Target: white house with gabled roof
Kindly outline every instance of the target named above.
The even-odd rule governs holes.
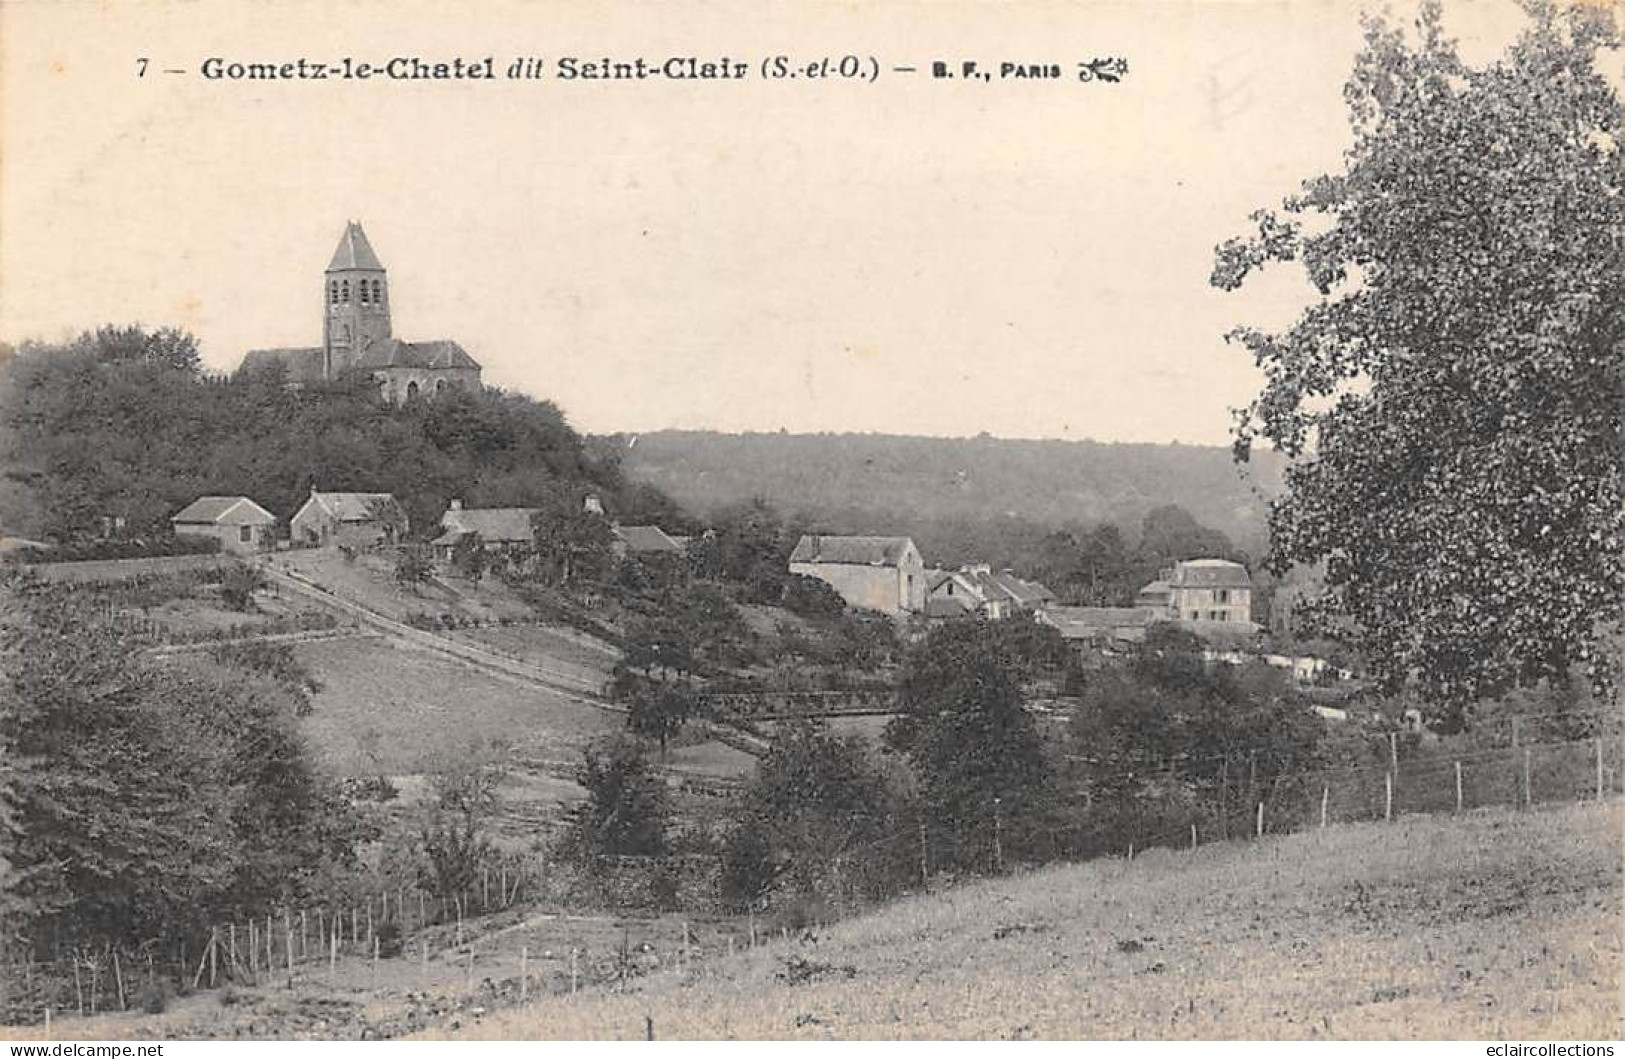
[[[223,552],[251,553],[271,548],[274,543],[275,516],[247,496],[202,496],[170,518],[175,536],[217,539]]]

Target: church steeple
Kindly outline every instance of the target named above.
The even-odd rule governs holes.
[[[329,380],[359,362],[370,347],[392,337],[386,271],[373,250],[359,222],[349,221],[324,276],[324,373]]]

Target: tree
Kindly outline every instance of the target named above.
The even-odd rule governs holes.
[[[1346,88],[1354,139],[1342,172],[1310,179],[1282,210],[1254,213],[1255,232],[1219,246],[1212,283],[1230,291],[1268,262],[1301,261],[1320,299],[1278,334],[1242,326],[1228,336],[1251,354],[1267,378],[1259,397],[1237,413],[1235,455],[1245,461],[1255,440],[1266,439],[1290,458],[1284,494],[1270,506],[1271,569],[1324,562],[1325,590],[1307,609],[1329,630],[1342,623],[1386,687],[1414,683],[1444,725],[1463,723],[1474,700],[1509,687],[1565,678],[1581,665],[1600,691],[1614,686],[1619,658],[1607,639],[1620,620],[1625,549],[1625,171],[1620,100],[1596,68],[1598,53],[1621,43],[1608,8],[1529,0],[1530,25],[1502,57],[1480,70],[1465,66],[1443,28],[1440,3],[1428,0],[1414,40],[1379,18],[1366,21],[1365,42]]]
[[[617,738],[606,745],[588,746],[575,778],[587,793],[587,800],[573,811],[565,841],[567,849],[578,855],[638,856],[662,854],[666,846],[665,835],[669,810],[664,784],[651,770],[637,743]]]
[[[469,580],[476,583],[480,581],[489,565],[490,557],[485,549],[484,541],[476,531],[462,535],[453,547],[451,561],[452,567]]]
[[[585,509],[582,499],[571,494],[553,497],[532,516],[532,529],[537,553],[551,562],[559,584],[568,585],[575,576],[596,576],[608,567],[614,537],[608,522],[602,515]]]
[[[394,567],[394,576],[400,584],[409,588],[415,593],[419,587],[430,579],[433,573],[433,564],[421,547],[408,546],[401,549],[397,555]]]
[[[749,904],[776,884],[808,894],[836,895],[869,876],[876,858],[863,856],[884,832],[891,799],[885,780],[858,739],[835,737],[819,724],[792,723],[779,726],[740,802],[740,817],[724,848],[725,887],[735,904]]]
[[[959,622],[937,627],[909,656],[901,687],[900,712],[888,724],[883,735],[888,746],[907,755],[919,778],[926,813],[946,824],[981,857],[989,849],[996,812],[1017,813],[1034,800],[1046,783],[1047,766],[1033,718],[1023,709],[1020,660],[994,627],[999,623]]]
[[[460,757],[447,762],[432,777],[435,805],[422,824],[419,837],[424,855],[428,889],[444,898],[454,898],[461,903],[463,894],[471,891],[479,881],[481,868],[495,853],[483,830],[498,809],[502,771],[472,749]]]
[[[628,728],[638,735],[656,739],[663,759],[669,739],[678,733],[695,711],[697,698],[691,685],[685,682],[663,681],[645,681],[639,683],[629,696]]]

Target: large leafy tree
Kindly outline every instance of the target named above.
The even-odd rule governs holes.
[[[986,854],[999,814],[1010,820],[1034,802],[1045,787],[1049,769],[1033,718],[1023,707],[1022,677],[1034,661],[1023,644],[998,627],[1005,623],[953,622],[938,628],[910,652],[900,690],[900,712],[888,723],[884,735],[887,746],[906,755],[919,778],[923,806],[930,815],[950,829],[956,848],[952,855],[972,859]]]
[[[1416,684],[1446,726],[1466,721],[1472,701],[1506,687],[1560,679],[1583,666],[1600,688],[1610,688],[1618,658],[1608,646],[1620,616],[1625,519],[1621,491],[1625,397],[1625,168],[1621,168],[1621,102],[1596,67],[1600,51],[1619,47],[1619,31],[1602,5],[1527,4],[1531,24],[1501,58],[1480,69],[1465,66],[1430,0],[1411,34],[1372,18],[1346,90],[1354,136],[1342,172],[1311,179],[1277,211],[1254,213],[1255,231],[1219,246],[1212,283],[1231,290],[1268,262],[1300,261],[1320,297],[1289,329],[1275,333],[1243,327],[1229,337],[1249,350],[1266,376],[1261,395],[1238,414],[1236,454],[1244,460],[1255,439],[1266,439],[1293,459],[1270,515],[1272,567],[1324,563],[1325,587],[1312,612],[1354,638],[1387,685]]]

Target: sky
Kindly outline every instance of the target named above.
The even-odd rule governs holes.
[[[1231,414],[1261,383],[1249,358],[1222,338],[1235,324],[1284,325],[1312,294],[1297,272],[1283,270],[1231,295],[1208,287],[1214,246],[1315,174],[1336,169],[1350,136],[1340,91],[1360,42],[1359,5],[1341,0],[1113,3],[469,3],[5,0],[0,6],[0,338],[55,340],[104,322],[183,326],[200,337],[206,367],[230,371],[248,348],[320,342],[322,274],[347,220],[360,219],[389,272],[397,337],[457,340],[485,366],[485,382],[556,401],[577,428],[596,433],[670,428],[874,432],[1224,444]],[[748,61],[751,75],[739,81],[206,81],[202,62],[336,61],[347,55],[369,62],[404,56],[546,60],[687,56]],[[1503,0],[1446,0],[1447,24],[1472,60],[1492,56],[1514,35],[1522,17]],[[762,59],[782,54],[800,63],[852,53],[880,64],[876,82],[762,79]],[[1078,83],[1076,63],[1103,56],[1128,60],[1120,84]],[[1062,65],[1061,80],[1006,81],[995,74],[1001,61]],[[931,61],[995,70],[993,81],[930,78]]]

